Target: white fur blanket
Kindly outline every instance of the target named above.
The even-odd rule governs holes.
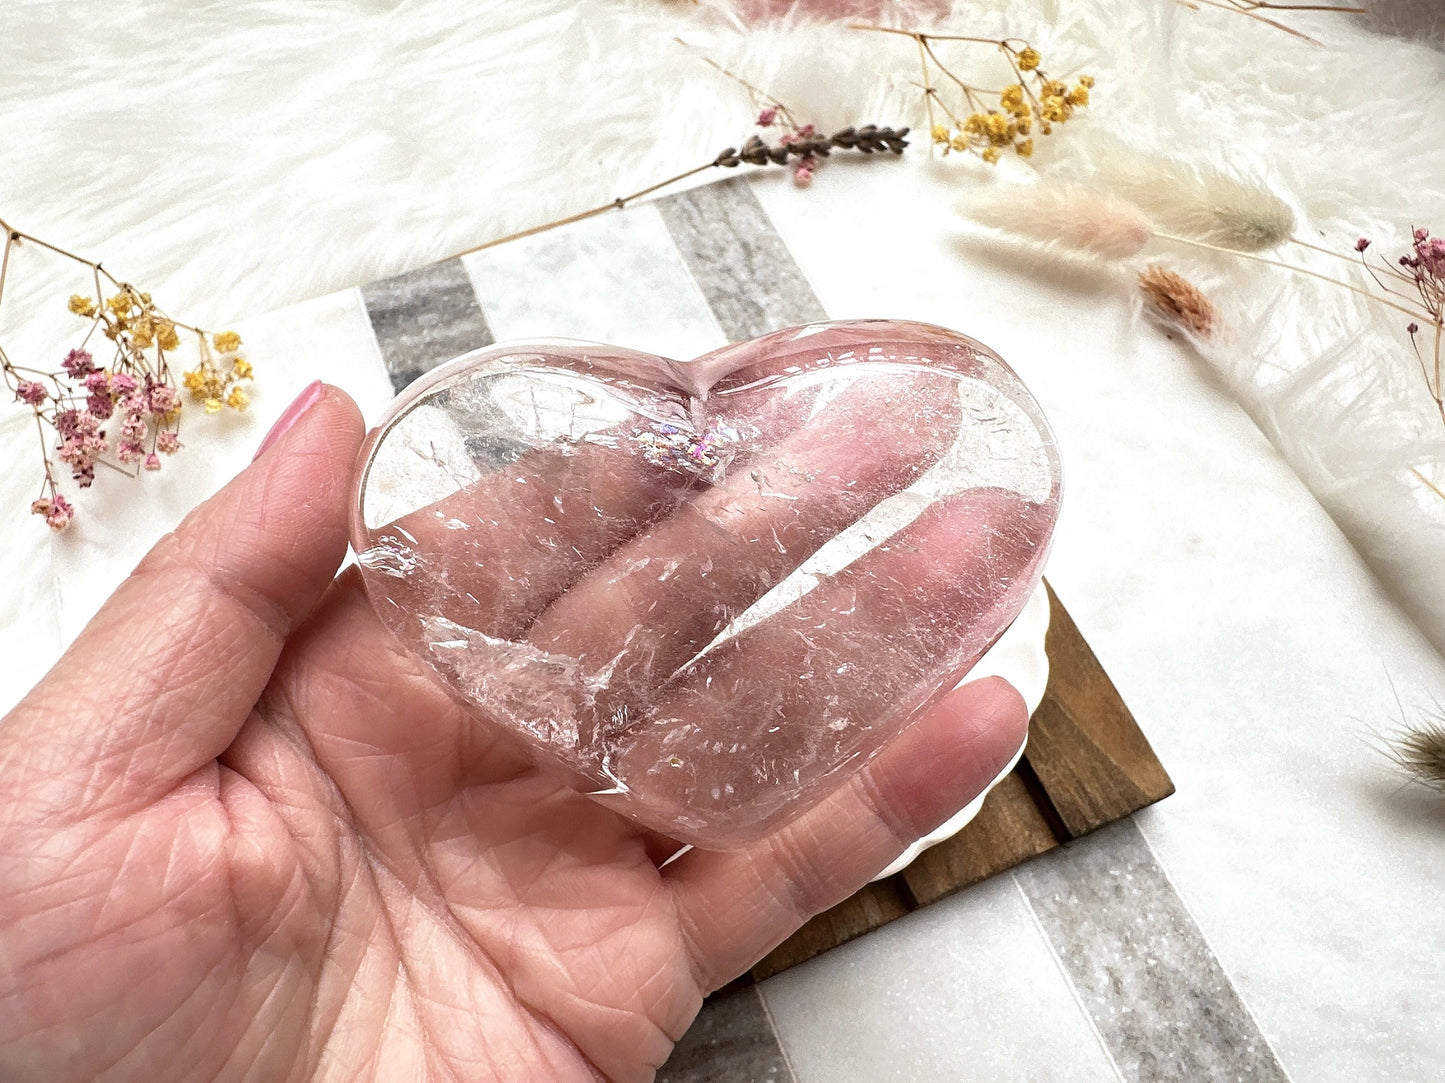
[[[215,326],[244,315],[401,271],[520,227],[600,202],[702,161],[748,134],[753,108],[746,91],[705,66],[677,37],[763,86],[821,125],[921,122],[915,53],[909,42],[797,18],[746,23],[729,7],[678,0],[530,0],[523,4],[412,0],[78,2],[7,0],[0,39],[0,215],[16,226],[105,258],[111,270],[154,291],[172,312]],[[958,0],[936,19],[874,2],[878,19],[957,33],[1029,37],[1055,70],[1098,77],[1089,114],[1040,146],[1038,170],[1087,173],[1112,138],[1263,179],[1293,206],[1304,235],[1343,245],[1362,233],[1398,246],[1413,225],[1445,224],[1445,97],[1439,93],[1445,61],[1426,47],[1373,37],[1343,18],[1300,13],[1281,16],[1325,43],[1320,47],[1229,13],[1155,0]],[[1445,503],[1422,498],[1409,467],[1433,472],[1445,453],[1398,320],[1337,291],[1264,269],[1172,251],[1163,254],[1214,292],[1233,337],[1210,357],[1271,438],[1413,608],[1438,645],[1445,642]],[[0,336],[42,343],[71,285],[39,264],[12,278],[0,316]],[[1020,163],[999,172],[957,161],[959,189],[1028,178]],[[949,206],[937,207],[941,243],[957,243]],[[1130,297],[1128,274],[1119,276],[1119,303]]]

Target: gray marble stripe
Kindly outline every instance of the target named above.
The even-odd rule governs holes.
[[[717,995],[707,1000],[694,1023],[679,1041],[669,1059],[659,1070],[655,1083],[793,1083],[794,1077],[787,1063],[757,988],[750,986]]]
[[[392,386],[397,391],[436,365],[455,356],[492,343],[494,339],[460,260],[451,259],[364,286],[362,294]]]
[[[1132,819],[1104,828],[1017,868],[1013,875],[1124,1079],[1132,1081],[1219,1080],[1280,1083],[1288,1077]]]
[[[785,327],[808,323],[827,318],[821,304],[744,178],[699,187],[657,201],[657,207],[721,328],[731,341],[742,341]]]

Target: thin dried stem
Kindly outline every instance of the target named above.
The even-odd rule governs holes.
[[[1304,11],[1366,15],[1371,14],[1371,9],[1364,7],[1355,7],[1308,3],[1275,3],[1270,0],[1226,0],[1229,4],[1237,9],[1245,11],[1265,10],[1288,11]]]
[[[0,222],[6,234],[6,238],[3,255],[0,259],[0,296],[2,296],[9,268],[10,256],[15,236],[8,226]]]
[[[1409,468],[1422,484],[1443,500],[1445,500],[1445,492],[1439,487],[1432,482],[1417,468],[1413,466]]]
[[[861,128],[846,128],[829,135],[813,134],[803,138],[787,137],[772,147],[755,134],[741,148],[729,147],[709,161],[601,205],[481,243],[453,254],[450,258],[458,258],[623,208],[637,200],[712,169],[737,167],[744,164],[753,166],[782,165],[790,159],[828,156],[832,150],[852,150],[869,155],[885,153],[901,154],[906,146],[908,128],[896,129],[867,125]]]
[[[1440,324],[1436,323],[1434,327],[1433,342],[1434,374],[1433,393],[1437,403],[1445,412],[1445,399],[1441,393],[1441,345],[1442,329]]]
[[[673,41],[698,56],[701,61],[721,74],[744,88],[758,101],[777,109],[789,127],[796,131],[801,128],[794,113],[786,104],[733,71],[707,56],[679,37],[675,37]]]
[[[652,193],[692,177],[720,165],[719,161],[715,160],[685,171],[625,196],[619,197],[610,202],[555,220],[515,232],[454,253],[450,258],[456,258],[536,235],[597,216],[612,210],[621,210],[630,203]]]
[[[932,85],[928,64],[928,52],[926,43],[921,36],[914,36],[918,48],[921,65],[930,138],[936,125],[936,121],[933,110],[933,101],[937,97],[936,92]],[[854,26],[853,29],[865,29],[865,27]]]
[[[1229,255],[1280,268],[1346,289],[1376,303],[1396,310],[1416,318],[1432,321],[1430,314],[1419,308],[1410,308],[1390,301],[1360,286],[1282,261],[1172,234],[1157,232],[1153,235],[1160,239]]]

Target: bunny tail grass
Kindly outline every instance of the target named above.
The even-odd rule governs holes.
[[[1445,717],[1432,713],[1384,737],[1386,755],[1414,780],[1445,793]]]
[[[1238,178],[1211,166],[1200,166],[1160,155],[1145,155],[1118,143],[1097,157],[1096,179],[1100,186],[1140,207],[1163,232],[1243,252],[1256,252],[1274,248],[1291,239],[1296,224],[1293,212],[1282,199],[1260,183]]]
[[[1218,318],[1216,309],[1204,293],[1182,276],[1158,264],[1150,264],[1138,277],[1137,281],[1148,308],[1155,317],[1167,325],[1173,325],[1204,338],[1209,338],[1214,332]]]
[[[1080,256],[1109,261],[1124,260],[1138,253],[1155,233],[1150,220],[1133,204],[1120,198],[1077,186],[1037,184],[967,197],[957,205],[958,212],[975,223],[1005,232],[1019,240],[1063,250]]]

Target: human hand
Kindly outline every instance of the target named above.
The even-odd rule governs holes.
[[[810,916],[844,898],[986,786],[1022,742],[1026,715],[1019,696],[1001,680],[975,682],[947,696],[824,804],[755,845],[731,853],[692,851],[659,869],[674,847],[536,771],[515,742],[469,717],[375,618],[353,569],[331,582],[345,550],[349,481],[363,429],[357,409],[341,392],[324,388],[248,469],[159,544],[112,597],[54,669],[0,725],[0,1076],[8,1080],[384,1078],[649,1079],[708,992],[741,972]]]

